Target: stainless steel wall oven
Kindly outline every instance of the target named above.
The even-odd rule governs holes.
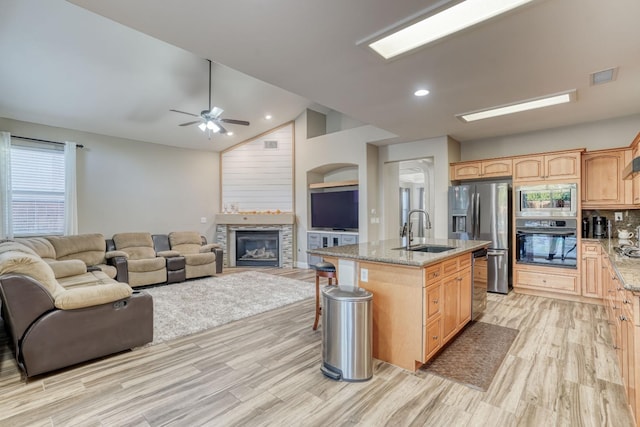
[[[569,268],[577,268],[577,236],[576,232],[577,222],[576,218],[547,219],[517,218],[516,223],[516,264],[530,264]]]

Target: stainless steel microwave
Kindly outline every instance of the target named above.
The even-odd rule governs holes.
[[[530,186],[524,185],[516,187],[516,200],[515,213],[516,217],[577,217],[578,196],[576,183],[568,183],[566,184],[552,184],[534,185]]]

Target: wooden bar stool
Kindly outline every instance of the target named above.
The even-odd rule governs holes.
[[[316,271],[315,283],[316,295],[316,302],[315,319],[313,327],[313,330],[317,330],[319,319],[321,313],[320,300],[320,296],[319,281],[320,277],[328,278],[328,285],[333,285],[332,280],[335,279],[335,285],[338,285],[336,270],[335,266],[333,264],[326,262],[321,262],[313,266]]]

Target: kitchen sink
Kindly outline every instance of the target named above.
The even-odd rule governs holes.
[[[434,253],[438,253],[456,249],[455,247],[446,246],[440,245],[416,245],[409,247],[409,251],[421,252]],[[406,247],[399,247],[397,248],[393,248],[393,250],[406,250]]]

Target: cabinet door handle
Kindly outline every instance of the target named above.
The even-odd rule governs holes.
[[[437,340],[438,338],[438,336],[433,336],[432,338],[433,340]]]
[[[434,304],[438,304],[439,302],[439,300],[438,299],[434,299],[433,302]]]
[[[627,320],[626,316],[622,315],[620,315],[619,318],[620,321],[625,321]]]

